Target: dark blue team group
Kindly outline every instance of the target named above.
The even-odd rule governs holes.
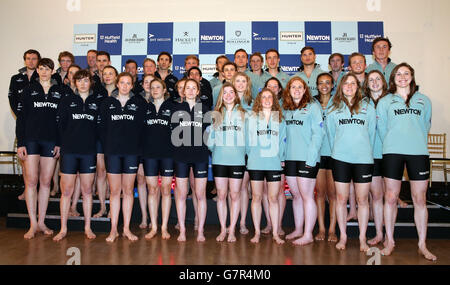
[[[191,188],[195,207],[195,228],[198,242],[205,242],[204,229],[207,209],[206,194],[209,155],[212,155],[212,168],[217,194],[217,211],[221,227],[217,241],[236,242],[235,229],[240,215],[240,234],[248,234],[245,222],[249,201],[249,184],[251,188],[251,211],[255,232],[252,243],[258,243],[262,234],[271,232],[277,244],[283,244],[282,219],[286,203],[284,185],[286,180],[292,195],[295,230],[285,237],[298,246],[325,239],[326,232],[324,220],[325,200],[329,202],[330,218],[328,241],[337,243],[336,248],[344,251],[347,242],[346,227],[348,219],[357,218],[360,231],[360,250],[364,252],[384,240],[383,255],[390,255],[395,247],[394,232],[402,176],[405,165],[410,181],[419,241],[419,252],[432,261],[437,258],[426,248],[427,214],[425,200],[429,175],[429,154],[427,148],[427,137],[431,124],[431,101],[417,90],[413,68],[407,63],[396,65],[390,59],[391,42],[386,38],[376,38],[372,46],[374,62],[367,66],[365,55],[355,52],[348,58],[348,73],[344,69],[344,56],[336,52],[329,57],[329,73],[320,69],[313,47],[304,47],[301,51],[302,66],[296,74],[289,76],[279,68],[279,52],[273,48],[265,52],[265,68],[263,55],[257,51],[249,56],[244,49],[236,50],[233,63],[223,54],[216,59],[216,72],[210,81],[203,79],[198,57],[194,55],[186,56],[184,77],[179,80],[171,72],[172,56],[166,52],[160,53],[156,62],[148,57],[143,63],[143,75],[140,81],[137,76],[138,64],[133,60],[126,61],[125,72],[118,73],[111,64],[108,52],[91,50],[87,54],[87,70],[75,65],[71,52],[60,52],[58,71],[50,58],[41,58],[39,52],[30,49],[24,53],[25,67],[11,78],[9,97],[11,108],[17,117],[16,130],[18,156],[22,160],[25,185],[24,194],[30,219],[30,228],[24,237],[31,240],[39,230],[48,235],[54,234],[44,223],[49,197],[51,181],[58,158],[61,178],[61,230],[53,239],[58,242],[67,235],[67,223],[74,191],[78,187],[82,193],[86,235],[90,240],[96,237],[90,226],[94,183],[101,203],[101,209],[94,217],[106,216],[105,194],[109,185],[111,230],[106,240],[113,243],[118,237],[118,221],[121,206],[123,215],[123,235],[133,241],[139,238],[130,231],[134,184],[137,176],[143,228],[147,228],[147,203],[151,221],[151,231],[144,237],[151,240],[157,233],[159,203],[162,211],[161,238],[169,240],[168,221],[171,204],[172,178],[176,181],[174,194],[178,219],[179,242],[186,241],[186,198]],[[377,235],[367,242],[366,233],[369,217],[374,219]],[[358,208],[347,212],[347,202],[353,191]],[[263,208],[267,219],[267,227],[261,231],[260,225]],[[318,221],[319,233],[313,238],[313,230]],[[339,240],[335,234],[336,220],[340,231]],[[227,225],[227,209],[231,214]]]

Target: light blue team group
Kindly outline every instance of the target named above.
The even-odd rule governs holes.
[[[133,74],[123,73],[117,76],[118,95],[108,101],[114,103],[117,99],[122,105],[122,115],[111,115],[112,120],[121,120],[132,113],[123,110],[147,105],[156,107],[143,109],[156,111],[157,117],[142,113],[148,123],[143,128],[150,128],[154,125],[169,125],[174,149],[173,165],[161,167],[163,157],[151,157],[151,162],[159,163],[159,172],[147,175],[150,161],[144,160],[145,178],[150,180],[173,168],[176,181],[175,195],[180,233],[178,241],[186,241],[185,224],[186,198],[190,168],[192,168],[191,186],[198,202],[197,241],[204,242],[206,171],[204,158],[209,150],[212,154],[213,174],[218,197],[216,206],[222,230],[216,241],[236,242],[235,229],[240,214],[240,233],[246,234],[245,220],[248,204],[248,185],[250,180],[252,197],[251,210],[255,232],[252,243],[259,242],[261,234],[272,230],[273,239],[279,244],[283,244],[282,218],[285,206],[284,183],[285,178],[292,194],[295,230],[285,237],[297,245],[305,245],[314,241],[313,232],[316,220],[319,224],[319,233],[314,239],[321,240],[325,239],[324,204],[326,196],[330,205],[329,241],[337,242],[336,248],[342,250],[346,247],[347,204],[351,187],[355,189],[360,237],[360,251],[369,251],[369,246],[384,241],[383,255],[390,255],[395,247],[393,236],[403,169],[407,167],[415,210],[415,220],[419,238],[419,252],[432,261],[437,258],[426,248],[427,217],[425,198],[429,173],[427,137],[431,124],[431,102],[426,96],[418,92],[412,67],[405,63],[394,65],[389,58],[391,43],[387,38],[377,38],[373,43],[374,63],[366,67],[364,54],[354,53],[349,57],[349,73],[343,73],[343,55],[331,54],[329,61],[331,72],[324,72],[315,62],[316,57],[313,47],[304,47],[301,52],[302,67],[292,78],[279,69],[279,53],[274,48],[265,52],[267,70],[262,70],[263,58],[260,53],[250,55],[251,70],[247,69],[248,56],[245,50],[236,50],[234,62],[229,62],[225,55],[216,59],[218,74],[210,81],[213,106],[212,116],[198,98],[204,86],[201,76],[195,80],[189,77],[178,81],[174,87],[179,97],[165,99],[169,84],[162,77],[141,85],[147,101],[136,101],[130,108],[131,88],[136,82]],[[105,151],[109,184],[132,185],[140,162],[135,162],[134,171],[111,171],[112,154]],[[372,204],[377,234],[372,240],[366,241],[366,232],[369,219],[369,195],[372,195]],[[183,111],[190,114],[170,123],[158,115],[164,99],[171,102],[164,106],[173,117]],[[129,223],[132,201],[123,204],[125,221],[124,234],[131,240],[138,239],[129,230]],[[112,242],[117,238],[117,217],[121,206],[118,200],[111,205],[114,217],[112,231],[107,241]],[[157,210],[159,202],[151,202],[149,192],[149,206],[152,217],[152,231],[146,238],[154,237],[157,230]],[[268,226],[265,230],[259,229],[265,193],[269,204],[265,207]],[[163,238],[169,238],[167,227],[168,203],[163,201]],[[38,229],[47,230],[42,220],[27,238],[31,238]],[[230,204],[230,223],[227,227],[227,196]],[[100,137],[107,137],[111,130],[103,128]],[[340,230],[339,242],[335,233],[336,219]],[[86,235],[91,238],[95,237],[87,225]],[[174,137],[183,141],[180,148],[174,142]],[[21,148],[18,155],[26,161],[26,155]],[[82,79],[79,74],[75,85],[77,90]],[[109,123],[107,116],[101,116],[104,125]],[[115,173],[122,173],[122,180],[116,178]],[[113,143],[102,142],[110,149]],[[66,228],[58,240],[66,235]],[[165,130],[159,126],[157,132]],[[383,222],[386,232],[383,236]],[[106,110],[104,103],[100,109]]]

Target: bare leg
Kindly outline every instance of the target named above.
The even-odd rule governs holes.
[[[120,210],[120,197],[122,189],[122,174],[112,174],[108,173],[107,175],[110,187],[110,203],[111,225],[111,230],[110,234],[106,239],[107,242],[114,242],[119,235],[117,227],[118,227],[118,222]],[[101,190],[99,188],[99,197]]]
[[[384,244],[385,248],[381,252],[381,254],[386,255],[390,255],[394,249],[395,245],[394,236],[394,228],[398,210],[397,206],[398,196],[400,192],[401,184],[401,180],[396,180],[388,178],[384,178],[386,190],[385,194],[384,215],[384,219],[386,234],[386,239]]]
[[[53,183],[53,187],[50,193],[51,197],[56,196],[56,195],[59,191],[59,174],[60,176],[59,169],[59,160],[57,160],[57,161],[53,175],[52,179]]]
[[[349,197],[350,187],[350,183],[345,183],[335,182],[335,186],[337,197],[336,214],[339,227],[340,231],[340,239],[336,246],[337,250],[343,250],[346,248],[347,236],[346,232],[347,214],[347,202]]]
[[[219,236],[217,236],[216,241],[220,242],[224,241],[227,233],[226,227],[227,215],[227,203],[228,183],[229,179],[226,177],[216,177],[214,178],[217,191],[217,211],[221,228]]]
[[[146,179],[149,191],[148,194],[148,204],[150,216],[151,224],[151,230],[146,236],[145,234],[145,238],[149,240],[151,239],[157,234],[158,222],[159,196],[158,176],[153,176],[149,177],[146,177]]]
[[[137,185],[139,201],[141,212],[141,224],[138,226],[142,229],[143,229],[147,228],[148,224],[147,219],[148,215],[147,214],[147,199],[149,199],[147,193],[147,189],[146,180],[144,172],[143,164],[141,163],[139,166],[137,174]]]
[[[339,240],[338,239],[335,232],[336,226],[336,194],[335,185],[331,169],[326,171],[327,177],[327,195],[329,206],[330,223],[328,233],[328,241],[331,242],[336,242]]]
[[[265,181],[263,190],[262,203],[264,212],[266,219],[266,223],[267,221],[266,227],[262,230],[261,231],[262,234],[270,234],[272,230],[272,223],[269,211],[268,191],[268,189],[267,182]]]
[[[437,257],[428,250],[426,246],[427,227],[428,217],[428,213],[426,205],[426,192],[428,188],[428,180],[423,181],[410,181],[412,198],[413,198],[414,208],[414,218],[419,238],[418,248],[419,254],[424,256],[427,260],[436,261]]]
[[[278,233],[279,231],[279,216],[278,218],[279,212],[279,206],[278,199],[280,186],[280,182],[278,181],[276,182],[268,182],[267,185],[268,190],[269,210],[269,215],[270,213],[273,228],[272,231],[273,238],[276,242],[278,244],[283,244],[286,242],[280,238]]]
[[[297,184],[299,185],[300,193],[302,197],[304,206],[305,220],[305,228],[303,237],[296,240],[293,243],[297,245],[306,245],[311,243],[314,241],[313,234],[312,234],[317,217],[317,208],[314,197],[314,190],[316,182],[316,179],[309,178],[297,177]]]
[[[105,165],[104,154],[97,154],[97,159],[96,186],[100,203],[100,208],[99,212],[94,215],[95,218],[101,217],[107,213],[106,206],[106,198],[107,178]]]
[[[230,221],[229,232],[227,241],[230,242],[235,242],[236,240],[235,234],[235,230],[239,214],[240,204],[240,193],[242,181],[242,179],[231,179],[233,178],[229,179],[229,186],[231,199],[230,216]]]
[[[279,226],[278,235],[280,236],[284,236],[285,234],[284,230],[282,228],[283,222],[283,218],[286,205],[285,185],[285,175],[283,174],[282,173],[281,178],[280,187],[278,196],[279,212],[279,220],[278,224]]]
[[[180,178],[176,177],[176,186],[177,184],[176,190],[177,192],[175,196],[176,202],[176,208],[178,220],[179,230],[180,230],[179,237],[176,239],[180,242],[186,241],[186,230],[185,226],[186,206],[186,199],[188,191],[188,178]]]
[[[88,239],[93,239],[97,236],[92,232],[91,227],[92,204],[93,199],[92,194],[93,190],[92,190],[95,177],[94,173],[90,174],[79,174],[81,187],[81,191],[83,196],[83,210],[85,222],[85,234]]]
[[[262,198],[263,193],[262,195],[264,185],[264,181],[251,181],[252,192],[252,196],[251,209],[253,222],[255,229],[255,235],[251,240],[252,243],[259,243],[260,235],[261,235],[260,226],[262,210],[261,204]]]
[[[372,178],[371,186],[370,188],[372,196],[373,211],[376,230],[376,237],[368,241],[368,244],[372,246],[380,243],[383,239],[383,206],[384,186],[383,177],[377,176]]]
[[[246,170],[245,172],[240,191],[240,217],[241,215],[240,222],[240,233],[244,235],[248,234],[249,232],[247,228],[246,227],[246,218],[248,209],[249,199],[248,191],[249,183],[249,174]]]
[[[37,211],[37,187],[39,176],[39,169],[40,155],[27,155],[26,159],[23,161],[24,165],[27,170],[24,174],[25,190],[25,199],[30,220],[30,228],[28,232],[24,236],[25,239],[33,239],[38,228],[36,209]]]
[[[206,219],[207,210],[206,191],[207,178],[195,178],[195,190],[198,203],[198,225],[197,242],[203,242],[205,241],[204,230],[204,226]]]
[[[172,201],[171,194],[172,176],[168,177],[161,176],[161,190],[162,196],[161,200],[162,216],[162,227],[161,225],[162,237],[164,239],[168,239],[170,238],[170,234],[168,232],[168,222],[171,206]]]
[[[319,233],[315,236],[315,240],[320,241],[326,240],[325,239],[325,199],[327,191],[327,182],[326,169],[319,169],[318,174],[316,179],[317,187],[316,186],[317,191],[316,200],[318,212],[318,217]]]
[[[370,183],[354,183],[357,202],[358,204],[358,220],[360,235],[359,237],[360,241],[360,251],[365,252],[369,250],[369,247],[366,241],[366,237],[367,227],[369,219],[369,206],[368,197],[370,189]]]
[[[130,227],[130,222],[132,213],[134,198],[134,185],[136,174],[122,174],[122,184],[123,194],[122,205],[123,221],[124,219],[123,235],[127,237],[131,241],[137,241],[138,237],[131,232]]]
[[[198,202],[195,189],[195,180],[193,172],[193,170],[191,167],[190,172],[189,181],[189,185],[191,189],[192,193],[192,200],[194,208],[194,215],[195,213],[194,222],[194,229],[195,231],[198,230]]]
[[[292,239],[300,237],[303,235],[304,215],[303,200],[300,194],[299,186],[297,182],[297,178],[295,177],[286,176],[286,180],[289,186],[291,194],[293,199],[292,203],[294,218],[295,225],[295,229],[293,232],[286,236],[286,239]]]
[[[71,198],[73,194],[77,175],[73,174],[67,174],[61,173],[61,181],[60,179],[61,187],[60,209],[61,219],[61,227],[60,232],[52,239],[55,241],[60,241],[66,236],[67,232],[67,222],[69,214],[70,202]]]
[[[81,193],[81,188],[79,175],[77,175],[77,177],[75,181],[75,186],[72,197],[72,202],[69,213],[70,216],[80,216],[80,214],[77,210],[77,206]]]
[[[54,168],[57,160],[52,157],[40,157],[39,185],[38,200],[38,211],[39,215],[38,220],[38,230],[43,232],[46,235],[52,235],[53,231],[48,228],[45,224],[45,218],[49,199],[51,180],[54,172]]]
[[[347,217],[347,221],[354,220],[352,219],[357,219],[357,218],[356,199],[354,186],[353,181],[350,184],[350,189],[349,200],[350,210]]]

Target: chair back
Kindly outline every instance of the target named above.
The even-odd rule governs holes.
[[[444,133],[442,134],[428,134],[428,149],[431,157],[439,157],[446,158],[446,134]]]

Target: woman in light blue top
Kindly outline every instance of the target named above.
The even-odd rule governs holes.
[[[303,232],[303,236],[293,242],[297,245],[306,245],[314,241],[312,233],[317,217],[317,209],[314,197],[314,191],[320,160],[320,150],[324,134],[321,107],[313,98],[305,81],[299,77],[292,77],[289,81],[284,92],[284,99],[283,108],[286,125],[286,157],[285,165],[286,179],[294,199],[293,204],[294,217],[296,228],[294,232],[285,238],[292,239],[299,236]],[[305,221],[305,229],[303,230],[303,216]]]
[[[337,204],[336,208],[337,218],[340,230],[340,240],[335,247],[339,250],[345,250],[347,239],[346,231],[347,219],[347,201],[349,196],[350,184],[353,180],[353,182],[358,203],[358,220],[360,236],[360,251],[365,252],[370,249],[366,241],[366,233],[369,217],[369,207],[368,198],[373,170],[373,146],[375,137],[376,123],[376,116],[374,107],[370,105],[368,100],[362,97],[362,92],[357,77],[352,73],[348,73],[343,78],[333,99],[333,104],[327,116],[327,129],[332,152],[333,164],[332,170],[335,183],[337,198]]]
[[[395,247],[394,236],[394,229],[397,211],[397,201],[400,190],[404,167],[406,166],[411,187],[411,193],[414,206],[414,218],[419,238],[419,253],[429,260],[438,259],[426,248],[427,223],[426,192],[428,188],[429,171],[430,169],[427,136],[431,126],[431,118],[432,110],[430,98],[416,91],[417,87],[415,81],[414,70],[408,63],[403,63],[394,68],[389,81],[389,94],[382,98],[377,104],[378,130],[383,146],[383,173],[386,190],[385,196],[384,217],[386,233],[385,247],[382,251],[382,255],[390,255]]]
[[[273,230],[273,239],[279,244],[285,243],[278,235],[279,208],[278,203],[278,196],[282,167],[284,161],[285,145],[285,125],[282,116],[282,112],[275,95],[270,89],[265,88],[257,95],[251,114],[246,121],[246,152],[248,156],[248,162],[247,166],[250,175],[252,192],[252,204],[251,204],[253,223],[255,228],[255,235],[251,240],[252,243],[258,243],[260,238],[261,203],[264,184],[265,179],[267,181],[269,197],[269,210],[272,222]]]
[[[218,193],[217,210],[221,227],[220,235],[215,239],[221,243],[225,238],[227,233],[226,223],[227,219],[227,206],[226,202],[227,194],[229,193],[231,202],[230,211],[230,226],[228,229],[228,242],[236,242],[235,228],[239,214],[240,207],[240,192],[245,170],[245,110],[241,107],[239,98],[236,90],[231,83],[227,82],[223,84],[218,97],[218,103],[214,109],[213,120],[208,139],[208,147],[212,154],[213,174],[216,187]]]
[[[251,112],[252,107],[254,102],[252,95],[252,82],[250,78],[246,73],[242,72],[238,72],[232,77],[231,82],[235,88],[241,104],[242,108],[247,112]],[[250,177],[246,168],[243,178],[241,186],[240,197],[240,233],[245,235],[249,232],[246,226],[246,218],[248,209],[249,199],[249,189]],[[229,205],[231,209],[231,197],[229,197]]]
[[[279,235],[283,236],[285,233],[282,228],[282,221],[284,214],[286,204],[285,185],[285,181],[284,166],[283,171],[281,175],[280,187],[280,191],[278,195],[278,199],[280,212],[279,213]],[[283,85],[277,77],[270,77],[265,83],[264,88],[269,88],[275,95],[276,93],[279,103],[281,107],[283,103]],[[260,231],[264,234],[269,234],[272,230],[272,225],[269,213],[269,205],[268,198],[267,185],[265,185],[263,196],[263,200],[262,200],[264,212],[266,217],[267,224],[265,228]]]

